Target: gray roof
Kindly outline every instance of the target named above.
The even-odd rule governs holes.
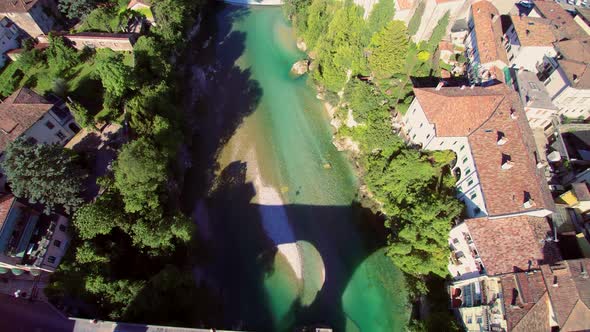
[[[540,81],[535,73],[525,70],[518,70],[516,75],[519,93],[523,105],[534,108],[557,111],[558,109],[552,102],[545,88],[544,84]]]

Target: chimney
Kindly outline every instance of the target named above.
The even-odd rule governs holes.
[[[514,120],[516,120],[518,117],[517,113],[516,115],[516,110],[512,109],[510,111],[510,117]]]
[[[475,85],[476,84],[472,84],[470,87],[470,89],[474,89]]]
[[[461,88],[461,90],[465,90],[466,86],[464,85],[462,85]]]
[[[536,205],[535,204],[534,199],[530,198],[528,200],[524,202],[523,207],[526,208],[530,208]]]
[[[508,160],[504,162],[501,167],[503,170],[507,170],[513,167],[514,166],[514,162],[513,162],[509,160]]]
[[[558,283],[557,276],[554,276],[552,287],[558,287]]]
[[[536,164],[536,165],[538,169],[543,168],[545,165],[546,167],[546,162],[542,160],[540,161]]]
[[[439,82],[436,88],[436,91],[442,90],[440,89],[444,86],[444,82],[440,81],[442,82]]]

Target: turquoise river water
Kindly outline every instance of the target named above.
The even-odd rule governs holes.
[[[405,282],[401,273],[384,254],[384,241],[381,229],[372,214],[356,203],[358,183],[347,157],[332,146],[332,131],[327,113],[307,77],[293,78],[289,72],[292,64],[306,55],[297,50],[293,33],[280,8],[239,7],[217,3],[202,22],[202,30],[212,37],[195,50],[195,76],[201,79],[201,107],[209,110],[200,124],[213,134],[200,136],[199,141],[223,142],[223,146],[217,149],[202,147],[197,161],[205,164],[209,158],[216,170],[206,204],[209,222],[204,233],[208,233],[212,259],[206,272],[217,282],[223,299],[224,323],[227,327],[251,330],[288,331],[304,326],[326,326],[338,331],[400,331],[405,327],[409,314]],[[262,217],[291,226],[292,241],[297,244],[302,276],[298,278],[292,266],[265,234]],[[271,194],[261,193],[257,181],[270,190]]]

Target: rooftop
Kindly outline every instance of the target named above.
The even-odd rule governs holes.
[[[42,117],[46,113],[54,106],[48,100],[27,88],[21,88],[15,92],[10,96],[0,103],[0,151],[4,151],[7,145],[21,135]]]
[[[584,38],[588,36],[579,25],[575,22],[573,18],[560,4],[553,1],[540,1],[538,0],[534,2],[536,11],[543,17],[549,20],[551,25],[555,26],[559,34],[559,40],[566,39]]]
[[[502,84],[489,87],[476,87],[470,88],[448,87],[437,90],[433,88],[415,88],[414,92],[429,122],[434,124],[436,136],[451,137],[467,137],[470,145],[480,181],[488,214],[492,216],[498,216],[542,209],[554,210],[553,200],[545,181],[543,170],[537,167],[537,153],[533,135],[517,95]],[[512,165],[509,169],[502,169],[502,164],[509,161]],[[503,145],[497,144],[500,137],[508,141]],[[531,204],[524,204],[531,200]]]
[[[545,218],[526,216],[517,216],[515,217],[493,219],[486,217],[469,219],[465,221],[488,275],[491,276],[524,271],[537,268],[542,264],[551,263],[560,259],[559,248],[552,242],[544,240],[551,237],[551,229]]]
[[[0,198],[0,230],[1,230],[7,217],[11,207],[13,203],[16,199],[12,194],[8,194],[1,197]]]
[[[521,103],[528,107],[547,110],[553,110],[557,111],[558,109],[552,102],[545,88],[545,85],[540,81],[535,73],[525,70],[518,70],[516,75]]]
[[[531,47],[552,47],[554,42],[558,40],[556,28],[551,24],[549,20],[542,18],[519,16],[511,16],[511,20],[520,43],[524,47],[528,46]]]
[[[539,271],[533,272],[523,272],[505,275],[501,279],[503,293],[504,307],[506,311],[506,318],[509,331],[515,330],[524,331],[550,331],[549,321],[548,317],[550,311],[547,294],[543,277]]]
[[[564,41],[554,43],[554,46],[561,56],[557,61],[569,79],[571,85],[575,88],[586,89],[590,89],[590,37]]]
[[[0,13],[28,12],[38,1],[37,0],[0,0]]]
[[[588,275],[590,267],[590,259],[565,260],[564,263],[556,266],[542,266],[542,271],[553,309],[557,322],[562,330],[567,331],[583,331],[590,330],[590,279]]]
[[[472,4],[471,10],[473,17],[474,29],[476,34],[477,46],[481,63],[486,63],[496,61],[501,61],[506,64],[508,64],[507,55],[501,40],[503,33],[502,24],[499,13],[496,7],[487,0],[483,0]]]

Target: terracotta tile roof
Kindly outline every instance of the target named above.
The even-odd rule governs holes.
[[[454,47],[452,43],[448,41],[444,41],[444,40],[439,43],[438,48],[440,51],[444,51],[443,50],[452,52],[454,51]]]
[[[534,1],[535,8],[541,15],[543,17],[549,20],[551,24],[556,27],[559,34],[559,40],[566,38],[571,39],[588,37],[588,34],[576,23],[571,15],[559,4],[553,1]]]
[[[405,10],[413,8],[414,2],[413,0],[395,0],[400,10]]]
[[[501,84],[489,87],[460,88],[452,87],[445,87],[438,90],[431,88],[415,88],[414,92],[429,122],[434,124],[436,135],[445,137],[468,137],[483,192],[487,212],[490,216],[502,215],[543,208],[553,210],[554,206],[553,200],[545,181],[543,169],[538,169],[535,161],[536,149],[533,136],[517,94]],[[513,162],[513,167],[504,171],[501,167],[506,158]],[[523,206],[525,199],[532,198],[535,204],[527,209]],[[500,135],[509,140],[503,145],[496,144]],[[511,113],[518,117],[513,120]]]
[[[8,214],[13,203],[16,199],[12,194],[8,194],[1,197],[0,198],[0,230],[1,230],[4,223]]]
[[[541,241],[551,235],[551,229],[546,219],[528,216],[515,216],[515,217],[492,219],[486,217],[469,219],[465,221],[487,273],[490,276],[523,271],[536,268],[541,264],[553,262],[560,259],[559,251],[553,242]]]
[[[128,5],[127,8],[131,8],[136,5],[139,4],[141,4],[147,6],[151,6],[151,1],[149,0],[131,0]]]
[[[471,8],[480,61],[483,64],[496,61],[501,61],[508,65],[507,55],[501,40],[503,34],[502,24],[499,13],[496,7],[486,0],[483,0],[478,2],[473,3]]]
[[[39,0],[0,0],[0,13],[7,13],[24,12],[28,12]]]
[[[555,27],[551,25],[549,20],[542,18],[519,16],[511,16],[511,18],[513,25],[521,46],[526,47],[526,46],[535,47],[550,47],[558,40],[557,35],[557,31]]]
[[[557,42],[553,44],[562,56],[562,59],[557,60],[569,79],[571,85],[576,88],[586,89],[590,89],[590,37],[578,39]]]
[[[556,320],[563,331],[575,331],[590,330],[590,279],[588,275],[590,267],[590,259],[565,260],[561,265],[551,266],[546,265],[541,268],[552,305]],[[586,272],[584,277],[583,269]]]
[[[508,331],[550,331],[549,320],[549,303],[543,276],[538,270],[530,273],[521,272],[507,275],[501,277],[501,282],[503,294],[504,308],[505,308]]]
[[[434,123],[437,136],[445,136],[449,137],[462,136],[467,136],[480,126],[487,120],[503,98],[503,93],[494,86],[489,88],[477,87],[472,88],[468,87],[462,89],[458,87],[444,87],[437,91],[435,88],[414,88],[414,93],[425,113],[430,123]]]
[[[27,88],[22,88],[13,93],[0,104],[0,151],[4,151],[7,145],[21,135],[43,116],[47,112],[54,106],[44,98]]]

